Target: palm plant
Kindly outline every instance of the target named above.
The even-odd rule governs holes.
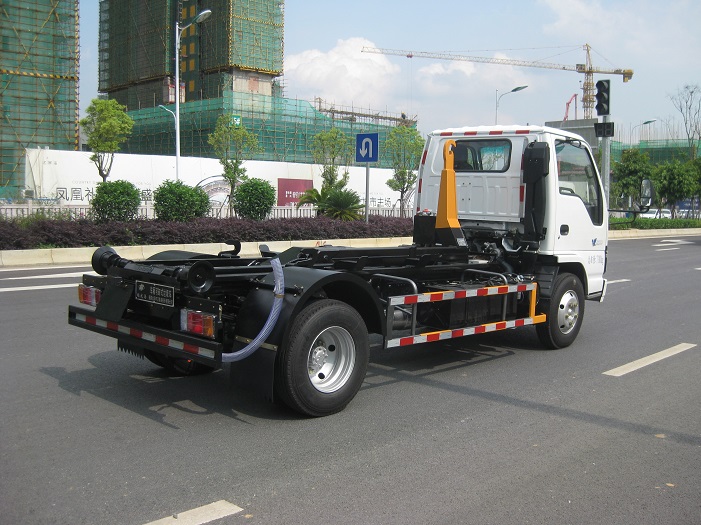
[[[330,190],[323,201],[319,205],[319,212],[325,216],[335,219],[346,221],[352,221],[361,219],[360,211],[365,207],[360,201],[359,195],[353,190],[342,188],[343,189],[336,188]]]

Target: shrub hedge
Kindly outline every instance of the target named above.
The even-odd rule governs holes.
[[[634,221],[633,218],[611,218],[609,221],[609,230],[621,230],[638,229],[642,230],[665,229],[674,229],[701,228],[701,220],[697,219],[673,219],[661,218],[657,219],[647,218],[636,218]]]
[[[138,209],[141,199],[139,190],[135,185],[127,181],[120,180],[103,182],[98,184],[93,198],[91,202],[92,213],[95,221],[99,223],[105,223],[111,221],[127,221],[135,219],[138,213]]]
[[[113,221],[99,224],[86,219],[76,220],[56,220],[45,218],[33,220],[0,220],[0,250],[44,248],[83,247],[107,245],[130,245],[215,243],[235,239],[244,242],[261,242],[283,240],[364,238],[412,236],[412,219],[371,216],[369,222],[359,221],[345,222],[324,217],[299,219],[276,219],[261,221],[235,218],[227,219],[201,218],[186,222],[168,222],[157,220],[138,220],[126,222]]]
[[[186,222],[168,222],[157,220],[138,220],[126,222],[113,221],[99,224],[87,219],[74,220],[54,219],[40,216],[8,220],[0,218],[0,250],[47,248],[164,244],[216,243],[234,239],[244,242],[264,242],[281,240],[334,239],[387,237],[403,237],[412,235],[412,219],[371,216],[368,224],[363,221],[342,221],[323,217],[300,219],[276,219],[261,221],[234,218],[230,219],[201,218]],[[630,219],[610,219],[610,229],[631,229],[701,228],[701,220],[685,219],[649,219],[637,218],[633,224]]]
[[[241,183],[236,190],[233,196],[233,200],[234,208],[240,217],[249,219],[260,220],[264,219],[271,211],[275,202],[275,189],[270,182],[261,179],[251,178]]]
[[[184,222],[204,217],[209,213],[210,207],[209,197],[202,188],[185,185],[182,181],[173,181],[167,180],[157,188],[154,193],[154,210],[159,220],[164,221],[169,221]]]

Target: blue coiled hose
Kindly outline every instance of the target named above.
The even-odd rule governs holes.
[[[269,315],[265,324],[257,336],[245,347],[237,352],[222,354],[222,362],[234,362],[239,361],[253,354],[267,338],[275,325],[279,316],[282,307],[284,295],[284,275],[282,270],[282,266],[278,257],[270,260],[273,271],[274,281],[274,301]]]

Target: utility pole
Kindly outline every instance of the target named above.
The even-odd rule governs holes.
[[[611,159],[610,154],[611,140],[611,136],[604,136],[601,143],[602,151],[601,159],[603,180],[607,206],[609,202],[610,186]],[[609,115],[605,115],[601,118],[605,128],[610,119]]]

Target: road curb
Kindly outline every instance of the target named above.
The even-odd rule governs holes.
[[[90,265],[91,256],[97,247],[83,247],[81,248],[64,248],[17,250],[0,250],[0,267],[47,265]],[[275,241],[265,242],[271,250],[281,252],[293,246],[312,247],[324,245],[347,246],[359,248],[394,246],[413,243],[411,236],[390,238],[341,239],[296,241]],[[159,252],[167,250],[179,250],[210,253],[215,253],[231,249],[231,246],[221,243],[211,243],[207,244],[184,244],[129,246],[119,246],[113,247],[121,257],[134,260],[143,260]],[[691,228],[689,229],[640,230],[613,230],[609,232],[609,240],[618,240],[695,235],[701,235],[701,228]],[[258,242],[242,243],[241,257],[255,257],[259,255]]]

